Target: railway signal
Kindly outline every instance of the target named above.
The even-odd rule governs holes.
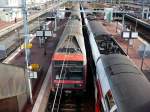
[[[23,48],[27,49],[31,49],[32,47],[32,43],[28,43],[30,44],[22,44],[21,46],[22,50]]]

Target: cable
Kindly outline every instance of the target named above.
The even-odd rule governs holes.
[[[65,55],[65,56],[62,66],[59,79],[56,91],[54,99],[53,104],[51,111],[52,112],[54,111],[55,101],[56,103],[56,98],[57,96],[60,83],[60,81],[62,74],[65,62],[66,56],[68,55]],[[69,44],[69,40],[68,38],[67,47],[68,48]],[[68,49],[66,49],[66,53],[67,53]]]
[[[66,74],[64,74],[63,81],[61,89],[60,98],[59,96],[59,101],[58,105],[57,112],[59,111],[59,106],[60,108],[59,104],[60,106],[60,101],[61,99],[63,87],[64,84],[64,80],[66,76]],[[67,53],[70,54],[70,52]],[[71,37],[70,39],[72,39]],[[71,41],[72,43],[72,40]],[[67,67],[67,64],[66,65]]]
[[[64,59],[62,68],[60,74],[60,76],[57,88],[54,101],[53,104],[52,112],[53,112],[54,108],[54,107],[56,100],[57,95],[60,83],[60,80],[62,76],[61,77],[62,73],[64,67],[66,56],[65,54],[65,59]],[[61,91],[58,104],[57,111],[58,112],[59,110],[60,105],[59,107],[61,98],[62,95],[63,85],[66,74],[64,74],[63,81],[62,86],[61,84],[62,88],[61,86]],[[70,48],[69,47],[69,42],[70,42],[72,38],[69,38],[67,44],[67,48]],[[66,49],[66,54],[68,52],[69,54],[68,49]],[[72,27],[71,30],[70,32],[72,32]],[[67,66],[67,65],[66,64],[66,66]]]

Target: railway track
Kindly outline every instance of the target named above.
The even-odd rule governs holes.
[[[62,92],[61,99],[60,96],[61,91],[59,88],[58,94],[55,101],[55,105],[53,106],[54,99],[55,97],[55,93],[50,93],[47,105],[47,108],[45,112],[93,112],[95,111],[95,103],[94,90],[93,75],[95,74],[93,74],[91,66],[88,66],[87,71],[87,77],[86,92],[74,92],[70,93]],[[89,63],[88,65],[90,65]],[[53,111],[52,110],[53,107]]]
[[[59,101],[59,97],[56,98],[56,103],[55,101],[54,109],[53,107],[54,95],[50,95],[49,100],[49,101],[46,112],[52,112],[52,108],[53,108],[53,112],[85,112],[87,107],[86,106],[87,96],[86,98],[86,93],[81,94],[75,93],[70,93],[68,94],[64,92],[61,97],[60,103]]]
[[[95,101],[94,97],[95,99],[94,93],[95,95],[94,91],[93,74],[91,66],[86,66],[88,67],[87,70],[87,77],[86,92],[76,92],[68,93],[62,92],[61,99],[60,96],[60,89],[58,93],[59,93],[57,97],[56,98],[56,99],[53,111],[52,110],[54,100],[55,96],[56,95],[52,93],[49,95],[49,99],[47,104],[47,108],[45,112],[94,112],[95,106]],[[88,64],[86,65],[90,65],[88,60]],[[60,102],[59,100],[60,98]]]
[[[93,74],[91,66],[88,66],[87,73],[88,73],[87,75],[87,79],[86,92],[74,92],[70,93],[62,92],[61,99],[60,96],[60,89],[58,93],[59,93],[56,98],[55,105],[53,106],[54,98],[55,98],[55,94],[51,92],[51,93],[48,100],[46,112],[95,112],[95,106],[94,87],[93,78]],[[53,107],[54,107],[53,111],[52,110]],[[88,65],[90,65],[89,63]]]
[[[68,93],[62,92],[62,96],[61,93],[61,89],[59,89],[58,94],[56,98],[56,101],[55,98],[55,93],[50,93],[48,101],[47,106],[46,112],[95,112],[95,96],[93,78],[94,75],[92,71],[94,69],[89,65],[91,64],[89,60],[91,60],[92,59],[88,58],[87,65],[87,74],[86,87],[86,91],[84,92],[80,92],[80,91]],[[88,36],[87,33],[83,27],[83,32],[85,39],[85,43],[87,55],[87,57],[90,57],[89,48],[89,43],[87,37]],[[54,103],[54,99],[55,101],[55,104],[52,103]],[[84,24],[83,25],[84,27]]]

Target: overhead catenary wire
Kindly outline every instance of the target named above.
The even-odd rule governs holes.
[[[64,70],[64,65],[66,60],[65,59],[66,59],[66,55],[65,54],[65,58],[64,57],[62,68],[60,74],[59,81],[57,86],[57,90],[56,91],[54,100],[52,108],[52,112],[53,112],[56,101],[57,96],[60,83],[60,80],[62,76],[63,68]],[[62,94],[63,86],[64,85],[62,84],[60,97],[59,98],[59,102],[57,110],[57,112],[59,111],[59,107]],[[69,41],[70,43],[72,38],[69,37],[67,44],[67,48],[69,47]],[[64,80],[66,75],[64,75],[63,79],[63,83],[64,83]],[[66,54],[68,52],[69,54],[68,49],[67,49],[66,49]],[[72,27],[71,27],[70,32],[72,32]],[[72,25],[68,25],[70,26]],[[66,66],[67,66],[67,65],[66,64]]]
[[[64,83],[64,80],[66,76],[66,74],[65,72],[63,79],[62,88],[61,86],[61,91],[58,104],[57,112],[59,111],[60,103],[61,98],[62,94],[63,87]],[[72,38],[68,38],[70,39],[70,43]],[[70,52],[67,53],[70,54]],[[66,65],[67,67],[67,64]]]
[[[64,80],[66,76],[66,73],[65,73],[63,78],[63,82],[61,86],[61,92],[59,98],[58,104],[57,111],[58,112],[60,107],[60,103],[62,95],[63,85],[64,87],[63,83],[64,85]],[[72,41],[73,37],[69,37],[69,40],[71,40],[67,43],[69,44],[69,42],[72,43],[70,42],[74,42]],[[71,30],[70,32],[72,32],[72,27],[74,26],[70,25],[71,27],[70,31]],[[71,53],[69,52],[68,52],[69,55]],[[67,48],[70,46],[68,45],[67,45],[68,47]],[[66,52],[67,53],[67,49]],[[59,87],[58,85],[57,87]],[[64,61],[65,61],[65,60],[64,59]],[[67,64],[66,65],[67,67]],[[60,78],[59,79],[60,81]]]
[[[59,80],[57,84],[56,92],[54,97],[54,100],[52,106],[51,112],[53,112],[54,111],[54,107],[55,107],[56,99],[58,94],[59,86],[60,86],[60,80],[61,80],[62,74],[63,73],[63,69],[64,69],[65,61],[66,60],[66,57],[67,55],[65,55],[65,58],[64,57],[63,64],[62,64],[62,67],[59,75]],[[62,95],[62,89],[63,89],[63,85],[61,86],[61,93],[59,98],[59,104],[60,104],[61,95]],[[70,32],[72,32],[73,25],[66,25],[68,27],[68,26],[72,26],[70,27]],[[71,38],[69,38],[67,43],[67,48],[69,47],[69,43]],[[68,52],[69,49],[66,49],[66,53]],[[57,112],[59,110],[59,105],[58,105]],[[65,77],[63,79],[63,82],[64,82],[64,79]],[[69,21],[68,21],[69,22]],[[63,25],[62,26],[63,26]],[[66,66],[67,66],[67,65]],[[65,75],[64,75],[65,76]]]
[[[60,75],[57,87],[54,99],[51,111],[52,112],[54,111],[54,107],[55,105],[58,92],[58,91],[60,84],[60,80],[62,76],[63,71],[66,59],[66,56],[68,55],[65,55],[65,57],[63,61],[62,67],[60,73]],[[68,49],[69,43],[70,39],[68,39],[67,46]],[[66,50],[66,54],[68,52],[68,50],[67,48]]]
[[[66,59],[66,54],[64,59],[63,62],[63,63],[60,74],[59,80],[57,84],[59,84],[57,86],[57,90],[56,91],[54,100],[53,105],[51,111],[51,112],[55,111],[54,110],[55,105],[58,92],[58,89],[60,88],[61,89],[60,92],[59,98],[58,101],[57,112],[59,112],[60,106],[62,95],[64,84],[64,80],[67,74],[68,73],[64,73],[62,81],[62,84],[60,85],[60,78],[61,79],[64,67],[67,66],[67,62],[65,65],[66,60],[65,59]],[[69,42],[71,46],[71,44],[73,41],[72,42],[73,36],[74,35],[71,35],[67,37],[69,38],[67,44],[67,48],[70,48],[69,47]],[[74,27],[74,25],[67,25],[65,26],[69,27],[71,34],[73,30],[72,30],[75,26],[77,29],[76,24]],[[67,55],[70,54],[70,51],[68,52],[69,49],[66,49],[66,52],[65,52]],[[59,86],[60,86],[62,86],[60,87]]]

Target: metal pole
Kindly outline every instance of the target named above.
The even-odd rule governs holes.
[[[127,48],[127,56],[129,52],[129,43],[132,38],[131,36],[132,34],[131,28],[130,26],[130,30],[129,34],[130,32],[129,36]]]
[[[46,56],[47,55],[46,48],[46,40],[44,36],[44,55]]]
[[[19,44],[18,42],[18,44],[20,49],[21,49],[21,39],[19,31],[19,29],[16,29],[15,31],[17,34]]]
[[[55,26],[54,31],[58,30],[57,29],[57,23],[56,14],[55,17],[55,24],[54,22]]]
[[[28,77],[27,75],[28,79],[28,88],[29,86],[28,90],[29,88],[29,93],[30,103],[33,104],[32,93],[31,79],[29,78],[30,70],[28,70],[29,66],[29,59],[30,53],[30,49],[28,48],[27,47],[29,43],[29,31],[28,24],[27,11],[26,0],[22,0],[22,11],[23,17],[24,29],[23,27],[24,33],[24,38],[25,52],[25,59],[26,63],[27,73]]]
[[[142,0],[142,19],[144,19],[144,0]]]
[[[128,39],[127,51],[127,55],[128,55],[129,49],[129,43],[130,39]]]
[[[138,17],[137,16],[135,28],[135,33],[137,29],[137,21]]]
[[[122,31],[124,31],[124,16],[125,16],[123,11],[123,17],[122,24],[123,26]]]
[[[117,22],[116,28],[116,32],[117,34],[118,24],[118,20]]]
[[[40,17],[38,17],[38,25],[40,28]]]
[[[141,71],[143,67],[143,66],[146,53],[146,45],[144,43],[144,52],[142,58],[141,67]]]

